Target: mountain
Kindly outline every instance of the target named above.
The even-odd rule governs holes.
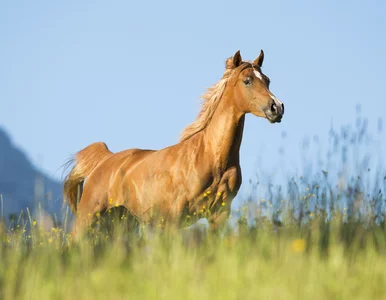
[[[21,150],[14,146],[10,138],[4,130],[0,127],[0,193],[2,202],[0,197],[0,218],[3,217],[5,221],[9,221],[11,216],[19,216],[23,210],[24,214],[27,207],[33,213],[44,211],[48,215],[56,215],[60,221],[63,201],[60,183],[47,176],[40,171],[30,162],[25,154]]]

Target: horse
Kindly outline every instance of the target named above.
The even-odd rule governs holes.
[[[196,120],[184,129],[178,143],[160,150],[130,149],[115,153],[111,152],[104,142],[93,143],[76,154],[71,160],[73,166],[63,183],[64,196],[76,218],[73,233],[77,235],[84,231],[99,214],[118,206],[126,208],[132,217],[141,223],[148,223],[160,222],[164,224],[174,223],[183,228],[188,218],[192,223],[203,217],[207,218],[210,230],[218,230],[222,228],[230,215],[232,201],[238,192],[242,182],[239,154],[246,114],[251,113],[256,116],[264,118],[273,123],[281,122],[284,112],[284,105],[269,90],[270,80],[262,71],[264,53],[262,49],[255,62],[243,61],[239,51],[226,60],[224,73],[221,79],[206,91],[202,98],[201,109]]]

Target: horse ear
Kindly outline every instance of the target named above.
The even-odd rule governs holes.
[[[242,61],[242,56],[241,58],[240,50],[238,50],[233,57],[233,64],[235,68],[241,65]]]
[[[227,69],[231,69],[236,68],[242,64],[242,59],[240,54],[240,50],[236,52],[234,56],[227,59],[226,63],[226,67]]]
[[[261,50],[259,55],[257,59],[254,61],[254,65],[256,65],[260,67],[262,67],[262,66],[264,59],[264,52],[265,51]]]

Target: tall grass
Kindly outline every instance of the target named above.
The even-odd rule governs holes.
[[[88,238],[76,244],[69,245],[68,235],[55,227],[49,232],[42,231],[35,225],[30,233],[18,228],[2,235],[0,250],[0,298],[5,299],[180,299],[353,299],[384,299],[386,292],[386,279],[385,230],[381,227],[367,228],[357,223],[341,223],[342,216],[336,216],[329,223],[322,217],[317,217],[306,225],[292,224],[277,226],[266,220],[249,227],[242,219],[238,221],[237,232],[230,228],[223,236],[207,234],[201,230],[164,231],[160,229],[144,230],[142,234],[133,234],[119,229],[113,234],[93,232]]]
[[[230,299],[386,299],[386,273],[385,174],[380,156],[374,156],[378,148],[366,130],[366,121],[358,118],[355,128],[344,127],[340,132],[330,131],[330,142],[325,155],[317,151],[311,151],[312,146],[319,149],[318,140],[305,143],[303,155],[306,159],[301,172],[289,173],[286,182],[261,174],[251,183],[251,191],[242,206],[234,208],[228,227],[220,234],[213,234],[198,226],[180,230],[136,225],[120,210],[113,211],[108,217],[99,218],[82,241],[74,243],[66,230],[66,219],[63,227],[57,226],[47,230],[28,213],[24,220],[18,219],[12,223],[0,225],[0,299]]]

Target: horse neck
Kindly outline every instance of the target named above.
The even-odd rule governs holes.
[[[239,164],[239,153],[244,126],[245,114],[239,111],[234,104],[233,93],[224,93],[209,123],[203,132],[203,137],[206,150],[207,149],[214,160],[214,167],[217,169],[224,170],[232,164]]]

